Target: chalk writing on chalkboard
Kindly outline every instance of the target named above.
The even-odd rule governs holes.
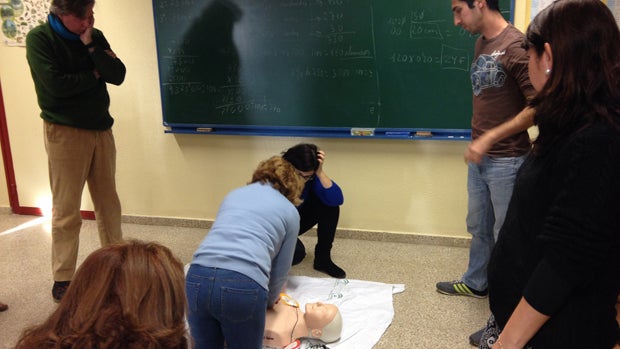
[[[202,127],[218,131],[218,126],[250,128],[327,129],[375,128],[398,129],[468,129],[471,115],[471,85],[468,72],[471,64],[475,37],[453,25],[452,14],[448,3],[421,0],[153,0],[164,124],[170,127]],[[509,0],[501,0],[499,5],[509,10]]]

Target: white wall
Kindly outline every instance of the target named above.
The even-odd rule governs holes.
[[[360,139],[317,139],[229,136],[183,135],[164,134],[159,93],[157,64],[151,1],[106,0],[97,2],[95,9],[96,27],[102,29],[115,52],[124,62],[128,70],[125,82],[120,87],[108,86],[112,102],[111,111],[116,120],[114,131],[118,148],[117,171],[118,188],[125,215],[214,219],[220,201],[229,190],[246,183],[257,162],[299,142],[314,142],[327,151],[326,172],[340,184],[345,194],[345,203],[342,208],[340,228],[430,235],[467,236],[465,224],[466,204],[466,167],[462,159],[466,142]],[[45,154],[42,138],[42,126],[33,86],[25,57],[25,49],[1,45],[0,50],[0,72],[20,202],[21,206],[46,207],[50,200]],[[9,206],[5,185],[0,191],[0,206]],[[83,201],[83,209],[93,209],[86,194]]]

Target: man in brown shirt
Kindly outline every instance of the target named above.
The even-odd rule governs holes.
[[[533,110],[526,108],[527,99],[534,95],[535,91],[529,81],[527,52],[522,48],[523,34],[503,17],[499,8],[498,0],[450,0],[455,23],[472,34],[479,34],[475,47],[474,59],[470,71],[473,95],[472,141],[465,153],[465,159],[468,164],[468,202],[467,229],[472,235],[468,268],[459,280],[436,283],[437,291],[443,294],[468,296],[482,298],[487,297],[487,266],[510,200],[517,171],[531,146],[527,129],[533,122]]]

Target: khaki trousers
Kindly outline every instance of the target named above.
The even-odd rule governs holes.
[[[44,121],[44,138],[48,159],[49,177],[53,201],[52,216],[52,266],[54,281],[67,281],[72,279],[76,267],[79,243],[79,235],[82,222],[80,211],[82,194],[85,183],[87,183],[94,207],[100,241],[102,246],[122,241],[121,220],[121,205],[116,191],[115,176],[116,150],[112,130],[99,131],[82,129],[51,123]]]

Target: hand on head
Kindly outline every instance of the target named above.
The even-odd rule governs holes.
[[[322,172],[322,167],[325,160],[325,152],[322,150],[318,149],[316,154],[317,160],[319,164],[318,167],[315,172],[318,173]]]

